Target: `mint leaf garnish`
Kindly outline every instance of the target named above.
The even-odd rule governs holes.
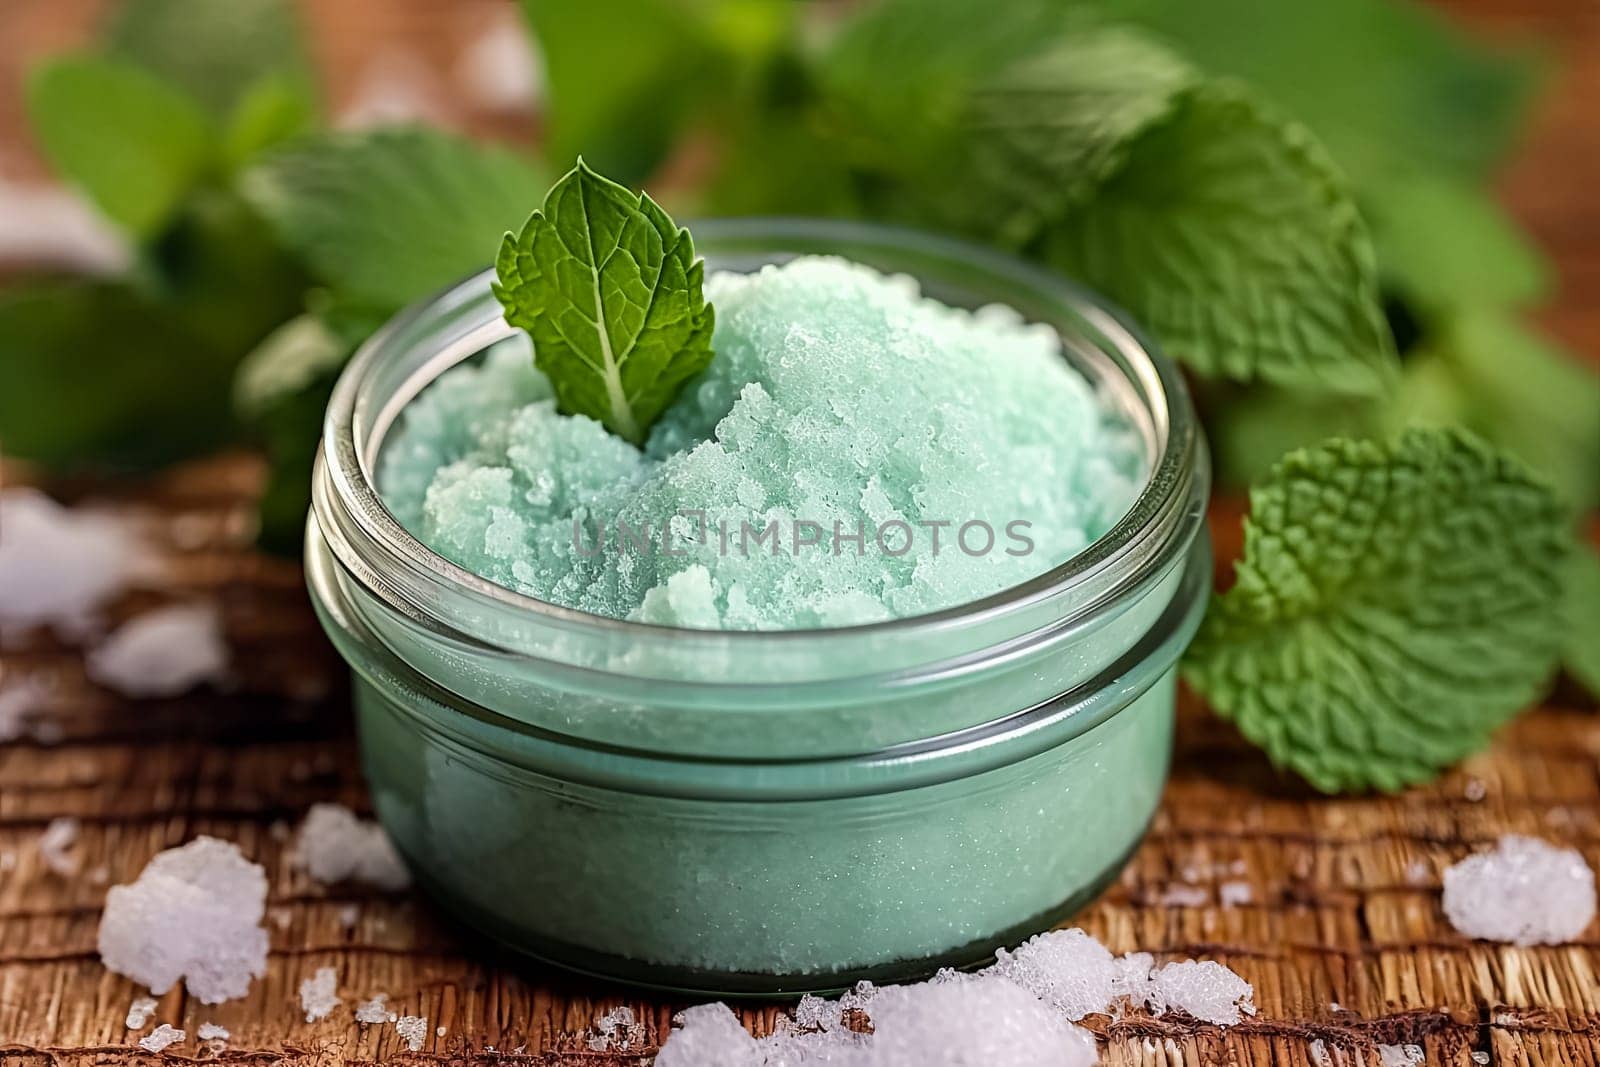
[[[239,107],[245,95],[264,79],[294,79],[306,95],[313,96],[311,70],[292,0],[127,0],[117,5],[106,28],[104,45],[111,56],[142,66],[203,104],[217,119],[225,119]]]
[[[549,183],[538,169],[510,153],[428,129],[393,128],[369,133],[332,133],[300,140],[269,155],[243,175],[242,186],[249,201],[271,221],[282,242],[302,256],[316,274],[345,302],[394,311],[481,268],[485,249],[505,232],[505,219],[519,214]]]
[[[1127,150],[1124,165],[1079,209],[1046,232],[1037,248],[1045,261],[1109,294],[1154,332],[1170,353],[1207,375],[1343,393],[1374,394],[1391,384],[1398,367],[1378,298],[1376,271],[1368,235],[1344,182],[1308,131],[1271,115],[1231,85],[1215,83],[1190,91],[1166,119],[1144,133]]]
[[[45,153],[64,178],[80,186],[108,217],[141,239],[153,235],[168,222],[213,161],[215,135],[209,117],[197,102],[139,66],[110,59],[83,57],[52,60],[28,79],[27,102],[31,126]]]
[[[532,334],[537,366],[549,378],[562,411],[592,417],[623,438],[641,445],[649,428],[683,383],[710,363],[713,311],[703,298],[703,262],[696,260],[689,232],[679,227],[645,194],[635,194],[595,173],[582,162],[558,182],[517,235],[507,233],[498,256],[496,294],[506,309],[506,321]]]
[[[1484,746],[1493,730],[1535,698],[1554,666],[1561,639],[1561,574],[1570,537],[1557,498],[1519,462],[1463,430],[1410,430],[1388,443],[1336,439],[1289,455],[1265,483],[1253,491],[1235,587],[1218,597],[1184,665],[1185,678],[1278,764],[1292,768],[1324,792],[1375,787],[1389,791],[1430,779],[1442,768]]]

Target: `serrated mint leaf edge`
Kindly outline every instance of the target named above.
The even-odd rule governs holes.
[[[554,203],[569,181],[579,184],[585,234],[591,238],[590,259],[594,260],[588,198],[582,195],[583,183],[594,183],[597,191],[639,212],[656,231],[662,242],[662,264],[678,256],[686,260],[685,279],[699,316],[681,350],[671,354],[663,373],[649,384],[654,385],[666,377],[674,390],[711,359],[709,341],[714,322],[714,308],[703,300],[703,261],[695,259],[690,231],[677,225],[645,192],[635,193],[592,170],[580,157],[574,169],[556,183],[518,232],[506,232],[496,258],[496,279],[490,285],[504,309],[507,322],[533,335],[545,311],[528,306],[520,297],[534,286],[521,270],[522,259],[532,259],[534,242],[542,227],[551,225]],[[634,411],[644,390],[627,391],[622,380],[624,368],[649,323],[648,306],[639,331],[620,352],[614,348],[601,283],[605,263],[590,263],[589,270],[593,284],[593,325],[603,361],[598,367],[573,345],[565,345],[574,358],[602,378],[609,410],[601,414],[574,412],[593,416],[615,434],[641,446],[651,426]],[[558,379],[561,372],[550,360],[541,358],[539,341],[535,337],[535,361],[550,378],[559,398],[565,394]],[[665,272],[659,271],[650,290],[650,307],[661,293]],[[670,375],[673,361],[686,360],[687,369]]]
[[[1333,793],[1374,788],[1390,792],[1434,779],[1446,766],[1487,745],[1492,732],[1538,697],[1559,659],[1562,601],[1557,592],[1546,599],[1546,616],[1538,627],[1549,652],[1512,687],[1518,690],[1507,706],[1436,724],[1450,735],[1419,738],[1415,752],[1327,750],[1309,753],[1294,740],[1296,717],[1256,714],[1286,687],[1262,668],[1272,665],[1258,656],[1239,658],[1239,647],[1251,635],[1222,632],[1237,620],[1228,618],[1239,600],[1272,592],[1255,553],[1266,531],[1255,516],[1278,506],[1274,497],[1286,491],[1286,481],[1296,470],[1308,470],[1335,452],[1341,460],[1358,453],[1369,459],[1384,453],[1390,462],[1409,448],[1466,449],[1514,484],[1543,496],[1542,560],[1547,587],[1557,590],[1565,558],[1564,512],[1548,484],[1520,460],[1466,430],[1447,429],[1410,429],[1387,441],[1335,438],[1289,454],[1251,494],[1251,510],[1244,520],[1244,553],[1235,565],[1235,583],[1227,592],[1214,595],[1207,619],[1181,664],[1182,677],[1218,715],[1235,723],[1245,737],[1263,749],[1274,766],[1294,771],[1322,792]],[[1344,681],[1367,697],[1382,696],[1384,677],[1360,672],[1370,665],[1340,646],[1339,667],[1354,669]],[[1246,621],[1245,628],[1291,627],[1320,614],[1339,623],[1342,610],[1336,603],[1315,610]],[[1316,662],[1318,649],[1268,643],[1261,651]],[[1297,563],[1308,548],[1303,541],[1295,546]],[[1249,694],[1243,707],[1235,703],[1239,693]],[[1452,750],[1441,759],[1436,750],[1442,747]]]

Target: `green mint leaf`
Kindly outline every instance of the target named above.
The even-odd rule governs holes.
[[[310,69],[292,2],[283,0],[123,0],[105,29],[104,44],[110,55],[143,67],[201,102],[218,121],[226,120],[260,81],[291,79],[299,83],[298,92],[314,101]]]
[[[392,128],[364,133],[332,133],[301,139],[265,156],[242,175],[241,186],[247,199],[270,221],[282,242],[302,256],[316,275],[345,302],[393,311],[424,297],[482,267],[485,250],[505,233],[505,218],[518,216],[549,184],[536,168],[510,153],[426,129]]]
[[[1123,166],[1138,134],[1170,116],[1181,92],[1198,81],[1188,64],[1145,36],[1117,27],[1074,32],[976,85],[969,115],[965,118],[967,151],[957,158],[968,160],[985,195],[974,206],[993,222],[998,209],[1012,218],[998,223],[998,232],[1030,236],[1086,200]]]
[[[1363,197],[1385,283],[1424,315],[1437,315],[1441,310],[1479,306],[1528,306],[1549,295],[1552,274],[1546,261],[1489,194],[1461,181],[1429,176],[1415,175],[1384,182]]]
[[[685,128],[711,109],[720,109],[747,96],[746,80],[787,40],[797,7],[788,0],[615,0],[599,5],[590,0],[522,0],[522,7],[537,36],[544,58],[550,118],[545,147],[547,158],[568,159],[582,153],[604,172],[635,183],[644,180],[665,158]]]
[[[1368,234],[1342,179],[1306,129],[1273,117],[1231,85],[1212,84],[1186,92],[1170,114],[1128,145],[1122,167],[1077,210],[1045,232],[1035,250],[1046,262],[1110,295],[1152,331],[1170,353],[1205,375],[1340,393],[1373,394],[1392,384],[1398,366],[1378,298],[1376,274]]]
[[[1537,85],[1537,64],[1527,55],[1492,49],[1472,39],[1445,14],[1415,0],[1346,0],[1309,4],[1288,4],[1262,0],[1092,0],[1107,17],[1126,19],[1156,32],[1209,73],[1240,78],[1313,130],[1343,167],[1364,187],[1379,187],[1393,175],[1421,169],[1472,179],[1482,178],[1510,144]]]
[[[268,475],[258,507],[258,542],[269,551],[288,556],[298,555],[304,539],[305,518],[310,502],[311,471],[320,441],[322,420],[334,383],[355,346],[317,316],[308,313],[291,320],[268,336],[240,364],[234,382],[234,409],[255,431],[268,456]]]
[[[1586,688],[1592,697],[1600,699],[1600,555],[1592,544],[1576,546],[1569,559],[1565,577],[1564,600],[1566,633],[1563,649],[1563,665],[1568,674]]]
[[[710,363],[714,314],[703,298],[703,262],[696,259],[689,231],[678,227],[646,194],[635,194],[595,173],[581,162],[552,189],[518,234],[506,234],[498,257],[496,293],[506,309],[507,321],[533,335],[537,366],[549,378],[562,411],[590,416],[623,438],[641,445],[650,426],[684,383]]]
[[[46,156],[65,179],[81,187],[109,218],[142,239],[158,232],[213,163],[215,134],[207,114],[186,95],[140,67],[108,59],[71,56],[49,62],[31,76],[27,88],[27,106],[32,128]]]
[[[233,361],[191,330],[183,318],[129,286],[114,282],[27,282],[0,293],[0,425],[7,454],[63,471],[145,469],[220,446],[231,439],[233,425],[228,399]]]
[[[1430,362],[1452,383],[1457,395],[1449,421],[1458,422],[1512,452],[1552,482],[1566,503],[1575,509],[1600,507],[1600,386],[1600,373],[1529,331],[1508,314],[1488,307],[1459,310],[1440,325],[1408,364]]]
[[[291,75],[266,76],[251,85],[240,97],[227,119],[223,130],[221,150],[224,164],[232,171],[238,171],[267,149],[313,130],[318,120],[316,101],[303,80]]]
[[[1335,440],[1292,454],[1254,491],[1234,587],[1217,599],[1184,663],[1185,678],[1277,764],[1291,768],[1321,790],[1396,789],[1424,780],[1486,744],[1492,731],[1535,698],[1554,666],[1561,639],[1560,578],[1569,539],[1565,515],[1553,494],[1518,461],[1463,430],[1410,430],[1389,442]]]

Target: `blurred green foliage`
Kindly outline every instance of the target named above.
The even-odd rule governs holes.
[[[92,52],[55,59],[30,75],[26,99],[37,138],[52,162],[138,244],[128,277],[90,282],[27,278],[0,296],[0,432],[9,451],[59,467],[139,467],[253,435],[275,458],[263,537],[293,550],[322,403],[338,366],[386,315],[488,263],[502,233],[518,225],[580,152],[600,171],[635,185],[664,174],[661,196],[675,212],[825,214],[889,220],[948,231],[1007,248],[1089,282],[1132,311],[1192,371],[1225,485],[1243,486],[1289,450],[1332,435],[1385,436],[1406,425],[1465,425],[1530,462],[1576,507],[1600,505],[1600,379],[1520,321],[1550,290],[1549,266],[1496,204],[1485,183],[1514,140],[1542,69],[1533,51],[1485,47],[1415,0],[1074,0],[890,0],[833,6],[777,0],[520,0],[545,59],[548,104],[542,162],[421,128],[338,134],[322,130],[314,80],[288,0],[124,0]]]

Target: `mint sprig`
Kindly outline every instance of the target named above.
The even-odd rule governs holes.
[[[590,416],[624,439],[641,445],[651,425],[683,384],[709,364],[714,316],[703,295],[703,262],[696,260],[691,237],[645,194],[637,194],[595,173],[581,161],[550,190],[542,208],[531,215],[519,234],[507,234],[498,255],[495,292],[506,309],[506,321],[532,334],[537,366],[549,378],[562,411]]]
[[[1388,443],[1336,439],[1289,455],[1253,494],[1234,588],[1217,598],[1185,662],[1185,678],[1278,764],[1291,768],[1323,791],[1372,788],[1392,790],[1433,778],[1440,769],[1486,745],[1491,732],[1534,699],[1554,666],[1561,640],[1561,573],[1569,540],[1565,516],[1553,493],[1514,458],[1463,430],[1410,430]]]

